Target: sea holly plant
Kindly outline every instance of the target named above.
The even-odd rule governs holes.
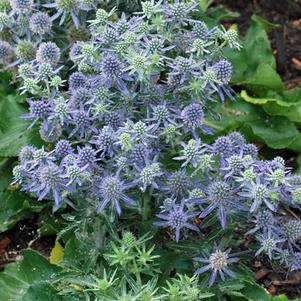
[[[191,277],[182,275],[169,281],[165,291],[172,296],[177,296],[177,284],[184,282],[195,290],[195,298],[185,296],[182,300],[198,300],[202,295],[197,285],[198,277],[209,276],[209,286],[218,285],[218,279],[235,278],[242,262],[240,244],[242,234],[251,235],[254,246],[249,251],[281,264],[289,271],[300,269],[300,255],[301,221],[279,213],[300,208],[301,178],[286,167],[281,156],[271,160],[261,159],[256,146],[247,142],[240,132],[233,132],[216,138],[213,143],[205,143],[204,137],[215,134],[215,129],[206,117],[213,114],[209,105],[215,102],[235,101],[235,93],[229,84],[234,67],[223,55],[226,46],[240,52],[241,46],[236,31],[218,26],[210,27],[201,20],[194,18],[194,12],[200,9],[198,1],[148,1],[142,3],[142,11],[131,14],[97,7],[97,1],[55,1],[51,3],[37,3],[11,0],[3,9],[9,19],[1,31],[7,32],[0,44],[0,51],[3,68],[14,71],[22,93],[27,96],[28,112],[19,117],[31,121],[29,128],[37,128],[45,146],[27,145],[21,148],[18,163],[13,170],[13,184],[40,201],[53,201],[55,211],[86,209],[87,214],[70,220],[76,224],[67,229],[62,237],[66,239],[68,231],[82,226],[92,228],[91,232],[74,231],[78,244],[85,239],[95,238],[88,254],[93,257],[97,272],[102,264],[113,270],[104,276],[108,286],[119,283],[105,300],[158,300],[156,284],[157,262],[166,251],[170,257],[173,253],[168,247],[169,240],[175,240],[178,246],[183,242],[192,242],[193,252],[186,253],[180,247],[176,247],[176,257],[183,257],[189,264]],[[72,38],[59,42],[56,33],[59,24],[65,24],[68,30],[72,27]],[[218,242],[229,235],[229,229],[238,243],[225,246]],[[152,232],[151,237],[136,239],[133,233]],[[126,277],[117,281],[113,268],[124,273]],[[92,211],[97,217],[97,222],[89,218]],[[207,241],[203,248],[194,241]],[[70,252],[76,252],[76,242]],[[179,265],[177,270],[186,269]]]

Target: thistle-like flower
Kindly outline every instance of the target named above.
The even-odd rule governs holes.
[[[13,53],[13,49],[8,42],[0,40],[0,63],[5,64],[9,59],[12,55]]]
[[[201,129],[204,133],[208,134],[212,134],[214,130],[204,125],[204,114],[202,105],[198,103],[192,103],[184,108],[181,113],[181,118],[183,121],[184,126],[190,130],[192,130],[195,135],[196,136],[197,136],[195,131],[197,128]]]
[[[270,231],[257,238],[258,239],[260,243],[260,247],[256,253],[255,256],[257,256],[263,252],[268,255],[269,259],[271,260],[276,256],[274,255],[281,252],[280,246],[278,245],[286,240],[283,239],[279,239],[273,236]]]
[[[73,152],[72,147],[69,141],[64,139],[62,139],[58,141],[55,146],[55,153],[58,157],[62,158]]]
[[[196,270],[196,274],[201,274],[210,270],[211,271],[211,275],[209,281],[209,286],[212,286],[216,280],[217,276],[218,273],[223,281],[225,280],[225,275],[226,275],[232,278],[235,278],[235,274],[228,266],[233,263],[239,262],[239,258],[235,257],[231,257],[234,256],[230,254],[231,250],[231,249],[225,250],[227,251],[222,251],[218,248],[215,248],[213,252],[210,254],[206,254],[209,256],[206,258],[200,257],[194,258],[195,261],[200,262],[206,264],[205,266],[201,267]]]
[[[33,0],[10,0],[10,4],[14,12],[21,15],[28,15],[31,11],[33,8],[34,4]]]
[[[126,96],[129,96],[129,92],[124,81],[129,81],[133,79],[123,70],[125,70],[125,66],[123,62],[116,56],[107,54],[104,58],[101,64],[102,79],[104,80],[104,87],[109,89],[110,88],[115,84],[120,91]]]
[[[252,201],[252,206],[251,204],[250,211],[251,213],[257,211],[262,205],[262,204],[266,205],[268,209],[274,211],[276,210],[276,206],[277,204],[275,198],[274,200],[275,194],[274,195],[275,189],[268,187],[265,183],[261,183],[258,177],[255,182],[252,182],[245,185],[245,190],[239,193],[239,195],[247,199],[248,200]]]
[[[198,139],[199,140],[190,139],[186,145],[184,142],[180,142],[183,148],[182,152],[181,150],[182,155],[174,158],[172,159],[177,160],[186,161],[182,164],[182,168],[190,163],[191,163],[193,167],[197,167],[197,165],[199,161],[204,150],[202,147],[201,141]]]
[[[234,209],[238,210],[242,210],[243,208],[242,204],[240,199],[235,193],[228,182],[224,181],[220,181],[213,181],[206,187],[200,188],[206,195],[202,197],[191,200],[195,203],[199,203],[201,204],[205,203],[209,203],[209,205],[205,210],[201,212],[200,217],[203,218],[207,216],[216,209],[218,210],[218,217],[221,225],[224,230],[226,228],[227,220],[227,212]]]
[[[38,200],[42,200],[50,196],[52,196],[55,202],[56,206],[60,205],[62,201],[62,191],[70,189],[66,185],[65,179],[64,179],[62,171],[58,166],[53,163],[42,167],[38,170],[39,182],[35,184],[31,187],[30,191],[37,192],[38,196]]]
[[[101,184],[99,188],[99,194],[102,200],[98,208],[98,213],[102,213],[106,207],[110,204],[119,216],[121,213],[121,208],[120,201],[128,205],[136,206],[136,202],[126,195],[125,191],[129,189],[131,185],[125,183],[117,176],[107,176],[102,179]]]
[[[52,21],[50,17],[47,13],[41,12],[37,12],[32,15],[29,22],[29,26],[32,32],[36,34],[42,35],[50,32],[51,30],[52,25]]]
[[[21,118],[26,119],[33,119],[33,121],[29,127],[31,128],[31,127],[35,125],[38,120],[41,119],[44,121],[46,120],[46,117],[50,111],[50,106],[49,102],[45,99],[36,100],[32,99],[28,99],[27,101],[29,105],[29,108],[30,112],[26,114],[21,115]]]
[[[175,237],[177,242],[179,241],[180,237],[180,231],[185,228],[187,228],[194,231],[199,232],[199,231],[198,227],[190,223],[189,224],[189,220],[197,215],[197,214],[198,213],[185,211],[185,200],[183,199],[180,204],[176,204],[174,203],[172,207],[168,213],[163,213],[156,215],[161,219],[165,221],[163,221],[155,222],[154,224],[161,227],[169,227],[175,231]]]
[[[56,65],[59,62],[61,53],[60,54],[60,50],[55,43],[51,42],[40,43],[38,50],[37,49],[36,59],[39,64],[48,63],[52,65]]]
[[[283,225],[283,229],[285,237],[291,242],[295,242],[301,238],[301,221],[296,219],[291,219],[293,220],[290,220]]]
[[[187,191],[190,185],[190,181],[185,171],[183,170],[180,170],[173,172],[168,176],[167,180],[166,189],[171,195],[176,197],[179,196],[183,196]]]

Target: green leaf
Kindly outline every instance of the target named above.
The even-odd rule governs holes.
[[[15,160],[15,158],[0,158],[0,192],[4,191],[9,185],[12,181],[12,172],[13,164]]]
[[[222,117],[218,120],[209,118],[207,124],[215,128],[220,128],[222,129],[217,131],[216,135],[221,135],[222,133],[238,129],[246,135],[249,139],[263,142],[270,147],[276,149],[280,149],[295,146],[296,141],[298,141],[300,134],[295,124],[287,119],[286,117],[278,116],[269,116],[263,111],[261,107],[245,102],[243,102],[238,99],[238,101],[224,104],[216,104],[213,110]],[[301,146],[301,140],[300,142],[300,148]]]
[[[7,190],[0,193],[0,233],[4,232],[14,226],[20,220],[33,217],[33,212],[40,212],[48,203],[41,203],[31,199],[23,193],[15,190]]]
[[[50,284],[50,280],[55,278],[56,274],[61,270],[59,267],[50,264],[48,260],[35,251],[29,250],[23,250],[22,253],[23,259],[19,262],[8,265],[5,269],[5,271],[0,274],[0,300],[23,301],[31,301],[36,300],[51,301],[60,300],[60,296],[56,296],[54,288]]]
[[[42,301],[40,300],[47,301],[61,301],[61,296],[57,295],[56,291],[49,283],[43,282],[38,282],[32,284],[22,298],[22,301]]]
[[[296,88],[294,89],[288,90],[281,93],[276,93],[271,91],[266,95],[272,96],[278,100],[277,102],[270,102],[263,106],[263,108],[268,114],[276,116],[286,116],[290,120],[294,122],[301,123],[301,88]]]
[[[235,85],[241,85],[257,93],[263,93],[270,89],[281,91],[284,89],[284,85],[280,77],[275,70],[276,64],[266,30],[267,29],[272,27],[273,25],[256,16],[252,17],[251,25],[243,41],[244,48],[240,51],[232,49],[225,49],[225,56],[232,62],[234,71],[232,82]]]
[[[273,297],[272,300],[275,301],[289,301],[290,300],[287,296],[283,295],[278,295],[280,296]],[[297,301],[296,299],[295,301]]]
[[[280,99],[272,98],[257,98],[249,96],[245,90],[242,90],[241,95],[242,98],[246,101],[250,103],[258,105],[262,105],[266,104],[270,102],[273,102],[280,106],[285,107],[289,107],[294,106],[297,104],[287,102]]]
[[[25,105],[18,103],[15,96],[10,95],[0,102],[0,117],[1,115],[0,124],[0,157],[10,157],[17,156],[20,149],[23,145],[33,144],[39,146],[43,144],[37,132],[33,129],[29,130],[28,127],[30,123],[21,119],[20,115],[27,113],[27,109]]]
[[[246,87],[258,93],[258,89],[261,89],[262,91],[272,89],[270,90],[281,91],[284,89],[284,84],[275,69],[268,64],[264,63],[261,63],[257,68],[255,73],[247,80],[245,82]]]
[[[242,294],[246,297],[248,301],[271,301],[271,297],[267,294],[267,292],[263,287],[259,285],[254,283],[248,282],[245,287],[246,288],[242,289]]]
[[[270,147],[276,149],[281,149],[287,147],[294,142],[294,140],[298,138],[299,132],[295,125],[286,118],[278,116],[280,117],[273,116],[275,117],[268,117],[265,119],[260,119],[248,124],[256,136],[260,138]]]
[[[285,116],[291,121],[301,123],[301,88],[297,88],[278,93],[271,91],[268,92],[265,97],[250,97],[244,89],[241,93],[241,97],[246,101],[253,104],[260,105],[263,107],[264,111],[270,115],[277,116]]]
[[[252,68],[256,69],[258,65],[263,64],[267,64],[274,68],[276,67],[276,62],[274,57],[272,53],[272,50],[267,33],[261,19],[254,15],[253,15],[251,19],[251,25],[247,32],[243,42],[245,48],[247,53],[248,59],[248,65]]]
[[[58,242],[60,241],[56,241],[55,244],[55,245],[51,251],[50,257],[49,259],[50,263],[54,264],[58,264],[63,260],[64,254],[64,250],[63,246]]]
[[[253,15],[252,18],[252,20],[259,24],[263,27],[265,31],[269,31],[273,29],[275,29],[281,27],[281,25],[273,23],[270,22],[266,20],[259,16]]]

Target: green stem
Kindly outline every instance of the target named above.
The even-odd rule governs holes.
[[[103,247],[104,240],[106,232],[105,224],[102,222],[99,216],[98,215],[95,219],[94,227],[95,239],[95,243],[98,250],[101,250]]]
[[[149,190],[148,188],[144,195],[143,203],[142,214],[142,220],[144,221],[148,220],[150,211],[150,203],[152,195],[153,189],[154,188],[150,188]]]
[[[138,284],[142,285],[142,282],[140,273],[136,263],[134,259],[133,264],[135,273],[136,279],[138,283]]]

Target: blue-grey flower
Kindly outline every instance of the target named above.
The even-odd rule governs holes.
[[[157,215],[157,218],[158,217],[164,221],[155,222],[154,224],[161,227],[169,227],[173,230],[175,231],[175,237],[177,242],[179,241],[180,237],[180,233],[182,229],[187,228],[194,231],[199,232],[199,230],[197,226],[190,223],[189,220],[196,216],[198,214],[194,212],[189,212],[185,210],[185,201],[183,198],[180,204],[173,204],[168,213],[162,213]]]
[[[56,65],[59,62],[61,54],[60,50],[55,43],[51,42],[44,42],[39,45],[36,55],[36,59],[39,64],[48,63],[52,65]]]
[[[235,274],[229,267],[230,264],[235,263],[239,261],[239,258],[235,257],[231,257],[234,256],[230,254],[231,250],[231,249],[224,251],[218,248],[215,248],[211,254],[207,253],[208,257],[207,258],[199,257],[194,258],[195,261],[200,262],[205,264],[204,266],[199,268],[196,270],[196,274],[201,274],[210,270],[211,271],[211,275],[209,281],[209,286],[212,286],[216,280],[218,273],[224,282],[225,278],[225,274],[226,275],[232,278],[235,278]]]
[[[52,23],[52,21],[50,17],[47,13],[43,12],[35,12],[31,17],[29,22],[29,26],[32,32],[36,34],[41,35],[48,33],[51,31]]]
[[[271,261],[275,256],[277,253],[281,252],[281,247],[278,245],[286,240],[277,238],[269,231],[268,232],[262,235],[263,236],[258,236],[257,238],[260,243],[260,247],[255,254],[255,256],[257,256],[262,253],[266,253]]]
[[[218,217],[221,225],[224,230],[226,228],[227,220],[227,214],[232,210],[244,210],[244,207],[241,201],[241,199],[236,193],[237,188],[233,189],[231,186],[231,184],[226,181],[216,180],[209,183],[208,187],[201,187],[201,189],[205,194],[205,196],[191,200],[195,203],[201,203],[199,204],[209,203],[209,206],[201,212],[200,217],[203,218],[211,214],[214,210],[218,210]]]
[[[120,201],[128,205],[136,206],[136,202],[126,195],[125,192],[127,190],[132,186],[125,183],[120,179],[118,175],[114,176],[106,176],[102,179],[101,184],[99,188],[99,194],[102,200],[98,208],[98,213],[102,213],[107,206],[111,205],[112,207],[117,213],[119,216],[121,213],[121,208]]]
[[[102,78],[104,82],[103,84],[105,88],[111,88],[115,83],[116,87],[125,95],[129,97],[130,93],[124,81],[131,81],[132,79],[125,71],[126,66],[125,65],[118,57],[114,55],[108,54],[102,60],[100,69],[102,74]]]

